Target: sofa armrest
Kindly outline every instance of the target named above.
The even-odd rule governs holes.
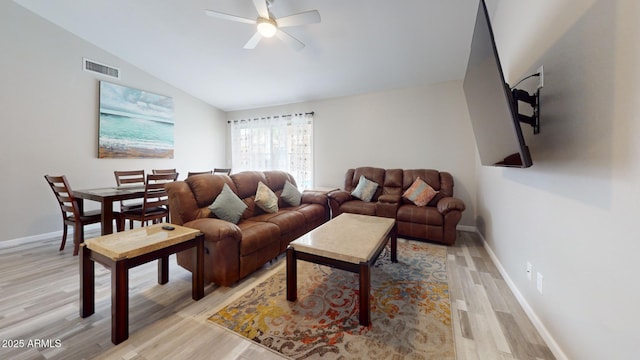
[[[345,202],[352,199],[351,193],[347,191],[343,190],[337,190],[331,192],[327,195],[329,199],[329,201],[333,201],[340,205]]]
[[[331,214],[331,217],[336,217],[341,213],[340,210],[341,205],[346,202],[353,199],[350,192],[343,190],[338,190],[330,192],[328,195],[327,194],[329,206]]]
[[[318,204],[322,205],[326,207],[327,205],[327,195],[325,192],[315,191],[309,191],[307,190],[302,193],[301,199],[301,203],[307,203]]]
[[[216,242],[228,239],[232,239],[238,243],[242,238],[242,233],[240,229],[237,225],[227,221],[215,218],[199,218],[183,224],[184,226],[200,230],[205,236],[205,241]]]
[[[376,205],[376,216],[392,218],[396,218],[398,208],[400,203],[401,197],[400,195],[395,195],[385,194],[379,196]]]
[[[242,237],[242,233],[238,226],[230,222],[214,218],[203,217],[185,223],[184,226],[200,230],[205,236],[204,246],[205,254],[205,279],[222,286],[230,286],[238,281],[240,272],[240,248]],[[189,249],[177,254],[177,260],[178,264],[187,269],[193,271],[195,264],[195,249]]]
[[[436,205],[439,212],[444,215],[452,211],[457,210],[461,212],[465,210],[465,205],[463,201],[457,198],[453,197],[446,197],[439,200]]]

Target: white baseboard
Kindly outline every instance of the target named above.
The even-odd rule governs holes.
[[[468,232],[471,232],[478,233],[477,227],[473,226],[465,225],[457,225],[456,228],[456,230]]]
[[[485,249],[489,255],[492,261],[504,279],[510,289],[534,326],[538,331],[545,342],[555,357],[560,360],[568,360],[568,358],[553,337],[546,328],[535,312],[528,303],[508,274],[480,232],[476,228],[476,232],[482,241]]]

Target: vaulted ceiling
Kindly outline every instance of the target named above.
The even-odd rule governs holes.
[[[35,13],[158,78],[218,108],[227,111],[314,100],[423,85],[463,78],[468,57],[478,0],[401,0],[393,1],[371,0],[274,0],[270,10],[276,18],[313,9],[319,10],[321,23],[282,29],[307,45],[300,51],[293,50],[277,38],[263,39],[254,50],[242,48],[255,32],[255,25],[227,21],[206,16],[204,8],[251,19],[258,18],[253,0],[13,0]]]

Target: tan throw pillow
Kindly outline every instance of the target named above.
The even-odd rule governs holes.
[[[255,204],[263,210],[268,213],[274,213],[278,212],[278,201],[277,197],[274,192],[270,189],[263,183],[259,181],[258,185],[255,198]]]
[[[425,182],[419,177],[417,177],[413,184],[404,192],[403,197],[418,206],[426,206],[433,198],[438,193],[432,187]]]
[[[355,189],[352,191],[351,195],[357,198],[366,202],[370,202],[374,195],[378,187],[378,184],[365,178],[362,174],[359,179],[359,182]]]

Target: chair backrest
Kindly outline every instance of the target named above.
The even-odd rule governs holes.
[[[231,171],[231,168],[214,168],[213,173],[222,174],[230,175]]]
[[[143,213],[145,213],[151,209],[168,205],[168,195],[164,185],[170,182],[176,181],[179,173],[169,173],[167,174],[151,174],[147,175],[143,205]]]
[[[118,186],[125,185],[145,185],[145,174],[144,170],[132,170],[130,171],[114,171],[115,179],[116,177],[116,182]]]
[[[72,191],[66,178],[66,176],[53,176],[45,175],[46,180],[50,186],[60,206],[64,220],[68,220],[72,216],[76,219],[80,219],[80,213],[77,201],[73,195]]]
[[[173,169],[152,169],[152,173],[155,174],[166,174],[177,173],[177,172],[175,168]]]
[[[195,175],[208,174],[213,174],[213,171],[211,170],[207,171],[203,171],[195,172],[188,172],[188,177]]]

